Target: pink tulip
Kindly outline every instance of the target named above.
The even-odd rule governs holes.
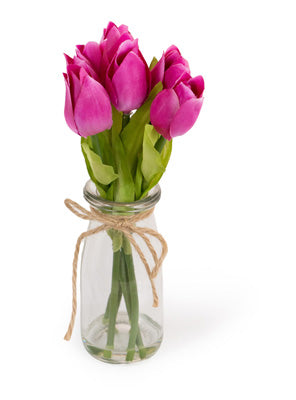
[[[129,113],[131,111],[140,107],[146,98],[150,89],[150,72],[146,62],[138,47],[138,41],[129,39],[124,41],[120,44],[113,57],[112,61],[107,68],[105,86],[116,109],[125,113]]]
[[[73,131],[84,137],[90,136],[111,128],[112,124],[112,110],[109,96],[103,86],[92,77],[84,68],[70,62],[67,67],[67,74],[64,74],[66,89],[65,109],[64,110],[65,118],[68,125]]]
[[[191,79],[188,62],[182,57],[180,52],[176,46],[172,46],[165,52],[164,59],[164,75],[163,80],[164,88],[156,97],[152,103],[150,113],[151,122],[157,131],[169,141],[174,137],[182,135],[188,131],[194,124],[198,116],[202,106],[203,100],[202,96],[204,89],[204,81],[201,75]]]

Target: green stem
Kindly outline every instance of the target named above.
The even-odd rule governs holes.
[[[131,326],[128,345],[126,359],[126,361],[132,361],[134,357],[136,340],[138,335],[139,328],[138,324],[139,314],[139,307],[137,287],[135,275],[134,268],[133,260],[131,252],[128,254],[125,252],[123,252],[127,269],[127,275],[129,284],[130,292],[130,301],[131,299],[130,308],[130,322]]]
[[[114,344],[115,328],[116,318],[118,310],[118,301],[120,285],[119,283],[120,265],[120,250],[113,253],[113,260],[112,281],[111,292],[110,296],[109,317],[107,340],[106,350],[104,352],[104,358],[111,358],[112,352],[114,348]]]
[[[102,159],[102,153],[99,141],[98,134],[94,135],[92,135],[91,138],[92,145],[94,150],[96,154],[100,156]]]
[[[163,148],[165,145],[167,140],[161,135],[157,141],[154,147],[155,147],[156,150],[160,153],[162,152]]]
[[[107,323],[109,319],[110,305],[111,299],[111,295],[110,293],[108,300],[105,312],[103,319],[103,322],[106,323]],[[118,297],[117,307],[117,311],[118,311],[120,304],[122,296],[122,292],[121,288],[119,288]]]
[[[126,307],[129,317],[130,322],[132,318],[131,311],[131,297],[128,278],[127,266],[125,262],[125,258],[123,250],[121,252],[121,261],[120,278],[120,282],[124,299],[125,299]],[[137,346],[138,346],[140,358],[142,359],[146,357],[146,350],[143,344],[141,333],[139,327],[138,329],[138,333],[136,341]]]
[[[110,303],[111,299],[111,295],[110,293],[108,300],[105,312],[103,319],[103,322],[106,323],[109,319]]]

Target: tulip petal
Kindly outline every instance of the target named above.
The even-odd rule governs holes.
[[[98,73],[100,68],[101,60],[101,49],[98,43],[91,41],[93,42],[89,42],[86,44],[82,53],[89,61],[96,72]]]
[[[112,52],[109,52],[109,57],[110,62],[112,61],[115,56],[116,53],[117,55],[117,50],[121,44],[127,41],[135,42],[134,41],[134,40],[130,34],[126,32],[119,37],[114,46]]]
[[[74,116],[79,133],[81,136],[85,137],[96,134],[112,127],[112,112],[110,100],[108,94],[101,84],[89,76],[85,75],[85,71],[81,70],[81,91],[76,103],[74,111]]]
[[[65,81],[66,90],[65,101],[64,113],[65,119],[69,127],[76,133],[78,133],[78,131],[74,118],[72,101],[71,96],[69,83],[67,74],[63,74]]]
[[[78,53],[78,55],[74,57],[73,61],[75,65],[77,65],[80,67],[84,68],[86,72],[90,75],[95,79],[98,80],[98,75],[91,65],[87,58],[82,54],[80,53]]]
[[[174,64],[180,64],[184,65],[184,68],[187,73],[190,74],[190,70],[188,61],[182,57],[182,56],[179,50],[176,46],[173,45],[169,47],[165,53],[165,68],[167,69]]]
[[[176,85],[182,80],[187,80],[191,77],[190,76],[187,71],[185,66],[183,64],[179,63],[180,64],[174,64],[166,70],[164,80],[164,84],[165,88],[169,89],[174,87]]]
[[[105,39],[110,30],[114,27],[117,28],[117,27],[111,20],[108,24],[106,29],[104,29],[103,35],[103,39]]]
[[[165,62],[164,53],[161,58],[154,67],[151,72],[151,90],[158,82],[162,82],[163,80],[164,74]]]
[[[204,89],[204,80],[202,76],[198,76],[196,77],[191,79],[188,83],[191,87],[192,91],[193,91],[197,98],[199,98],[202,96]]]
[[[105,79],[105,87],[110,97],[111,101],[114,106],[117,105],[118,101],[118,99],[116,91],[112,83],[112,81],[108,74],[109,68],[108,70]]]
[[[175,115],[180,107],[178,97],[173,89],[164,89],[158,94],[152,103],[150,113],[150,117],[152,125],[154,126],[158,133],[162,134],[167,140],[171,140],[170,131],[170,125]]]
[[[100,75],[101,81],[104,85],[107,70],[109,65],[109,60],[107,54],[106,50],[105,52],[106,45],[106,41],[100,43],[101,50],[102,56],[100,71]]]
[[[172,45],[166,50],[165,55],[165,63],[166,69],[167,69],[180,58],[181,54],[179,50],[175,45]]]
[[[107,53],[108,59],[111,61],[115,53],[118,46],[117,42],[120,37],[120,34],[115,24],[109,31],[106,36],[106,48],[105,48]]]
[[[151,72],[144,57],[140,51],[139,49],[137,53],[138,56],[142,61],[145,67],[146,75],[147,89],[148,87],[147,93],[150,93],[151,89]]]
[[[122,111],[127,113],[134,109],[138,108],[141,106],[147,95],[148,88],[145,63],[134,53],[130,51],[114,74],[112,79],[112,83],[117,95],[117,104],[114,104],[118,111]]]
[[[79,75],[81,68],[77,65],[73,64],[69,64],[67,67],[67,71],[69,80],[69,84],[71,92],[72,103],[73,105],[75,104],[80,92],[81,88],[80,80],[79,79]]]
[[[123,24],[119,26],[118,29],[120,33],[121,34],[125,33],[129,33],[128,28],[129,27]]]
[[[85,46],[86,45],[76,45],[76,49],[78,49],[80,53],[83,53]]]
[[[132,51],[137,54],[138,50],[138,41],[137,39],[135,40],[125,40],[124,42],[120,44],[116,53],[116,56],[115,61],[118,67],[120,65],[128,53]]]
[[[71,57],[64,53],[64,56],[66,60],[67,65],[72,64],[73,64],[73,59]]]
[[[202,106],[203,100],[202,98],[198,99],[194,98],[182,104],[180,108],[175,115],[172,121],[170,128],[170,135],[172,138],[178,136],[185,134],[188,130],[192,128],[198,116]]]
[[[182,82],[181,83],[177,85],[174,89],[178,96],[180,104],[181,105],[185,102],[191,99],[196,97],[191,88],[186,85]]]

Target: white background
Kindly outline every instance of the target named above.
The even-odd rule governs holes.
[[[1,42],[1,196],[0,361],[2,365],[0,392],[2,399],[126,399],[195,398],[203,400],[295,399],[296,327],[295,308],[296,302],[295,241],[296,101],[295,14],[292,1],[235,0],[179,1],[40,1],[20,1],[1,2],[0,18]],[[206,84],[204,105],[197,123],[189,133],[175,140],[171,161],[161,183],[163,196],[156,210],[159,230],[168,240],[169,254],[164,264],[165,338],[159,351],[152,359],[130,366],[115,366],[99,362],[88,355],[82,346],[77,322],[71,342],[63,341],[71,307],[71,264],[76,238],[86,227],[86,223],[72,215],[63,205],[64,198],[69,197],[86,206],[81,193],[88,176],[80,150],[79,137],[70,131],[63,118],[64,86],[62,74],[65,69],[63,52],[73,55],[75,45],[98,39],[109,20],[128,25],[132,34],[140,39],[140,48],[148,61],[174,43],[189,61],[193,75],[203,74]]]

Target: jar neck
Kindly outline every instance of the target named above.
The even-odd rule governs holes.
[[[145,198],[137,201],[127,203],[111,201],[103,198],[100,196],[93,181],[90,180],[86,182],[83,190],[83,194],[85,199],[91,206],[100,211],[105,213],[116,214],[121,215],[134,214],[146,211],[154,207],[158,202],[161,196],[161,190],[159,185],[157,185],[151,189]]]

